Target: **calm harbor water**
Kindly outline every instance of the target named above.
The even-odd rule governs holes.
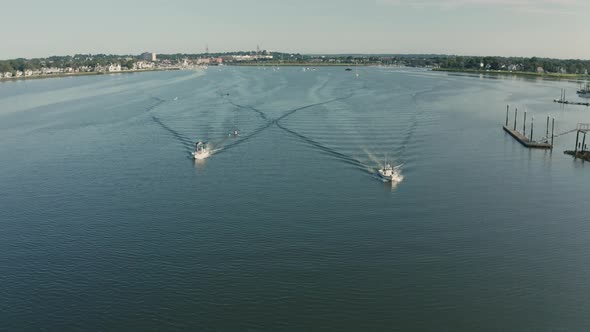
[[[6,82],[0,85],[0,330],[172,330],[229,331],[255,330],[410,331],[588,331],[590,327],[590,220],[587,203],[590,165],[561,153],[574,146],[574,134],[558,137],[553,152],[525,149],[501,130],[507,103],[535,117],[535,136],[544,136],[546,115],[555,116],[558,134],[590,120],[590,109],[578,106],[560,106],[551,102],[564,87],[573,95],[576,82],[450,74],[392,68],[359,68],[359,78],[341,68],[320,68],[316,70],[222,67],[201,72],[183,71]],[[385,158],[403,166],[404,181],[393,187],[376,179],[374,173]],[[200,164],[187,157],[197,139],[210,141],[217,153]],[[227,136],[236,127],[241,133],[237,138]]]

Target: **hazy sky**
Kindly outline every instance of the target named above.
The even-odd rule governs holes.
[[[138,54],[144,51],[163,53],[187,52],[192,53],[204,53],[207,43],[211,52],[237,50],[254,50],[258,44],[264,49],[290,52],[313,53],[436,53],[472,55],[537,56],[590,59],[590,42],[586,39],[590,26],[590,0],[296,0],[205,0],[106,0],[96,1],[74,0],[22,0],[7,1],[0,16],[0,59],[90,53]]]

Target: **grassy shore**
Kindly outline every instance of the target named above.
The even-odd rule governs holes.
[[[52,74],[29,76],[25,76],[6,78],[0,78],[0,82],[7,82],[21,80],[36,79],[57,78],[62,77],[81,76],[105,75],[135,73],[152,72],[174,70],[180,70],[177,68],[170,68],[168,69],[157,69],[135,70],[127,70],[116,72],[88,72],[68,73]]]
[[[464,73],[489,74],[492,75],[508,75],[513,76],[536,77],[546,78],[565,79],[585,79],[590,78],[590,75],[578,74],[571,74],[549,73],[526,72],[520,71],[512,71],[490,70],[481,70],[465,69],[443,68],[432,69],[434,71]]]

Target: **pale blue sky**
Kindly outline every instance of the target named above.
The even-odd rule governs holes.
[[[192,53],[204,52],[207,43],[211,52],[252,49],[258,44],[265,49],[289,52],[314,53],[436,53],[473,55],[536,56],[590,59],[590,44],[586,38],[590,23],[586,15],[590,14],[590,0],[323,0],[244,0],[208,1],[168,0],[104,0],[100,1],[68,0],[7,1],[0,19],[0,59],[90,53],[138,54],[144,51],[163,53],[187,52]]]

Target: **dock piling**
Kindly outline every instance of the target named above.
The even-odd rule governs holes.
[[[526,116],[527,112],[525,110],[524,115],[523,126],[523,130],[522,132],[525,137],[526,135]]]
[[[502,129],[524,146],[531,149],[552,149],[553,145],[554,135],[553,137],[554,129],[554,117],[553,120],[552,129],[551,144],[549,143],[549,139],[548,135],[549,131],[549,117],[547,117],[547,123],[546,132],[548,134],[539,141],[533,141],[534,133],[534,116],[531,116],[530,133],[529,137],[526,136],[526,129],[527,131],[526,122],[526,110],[524,113],[523,129],[520,133],[517,129],[518,110],[519,109],[515,108],[515,114],[514,123],[512,127],[508,127],[508,119],[510,110],[508,105],[507,107],[506,118],[505,126],[504,124]]]
[[[574,150],[567,150],[563,152],[576,158],[580,158],[586,161],[590,161],[590,154],[588,150],[588,147],[586,143],[586,136],[589,131],[590,133],[590,124],[579,123],[575,131],[576,133],[576,141],[575,145]],[[582,136],[582,142],[580,142],[580,134],[584,135]]]
[[[551,147],[553,147],[554,137],[554,126],[555,118],[552,118],[552,124],[551,139]]]
[[[560,89],[560,96],[559,101],[563,101],[563,89],[564,88]]]
[[[547,116],[546,129],[546,133],[545,138],[548,139],[549,135],[549,116]]]
[[[531,117],[531,129],[530,140],[533,141],[533,131],[534,121],[534,117],[535,116]]]
[[[509,110],[509,105],[507,105],[506,117],[506,121],[505,125],[508,126],[508,122]]]

